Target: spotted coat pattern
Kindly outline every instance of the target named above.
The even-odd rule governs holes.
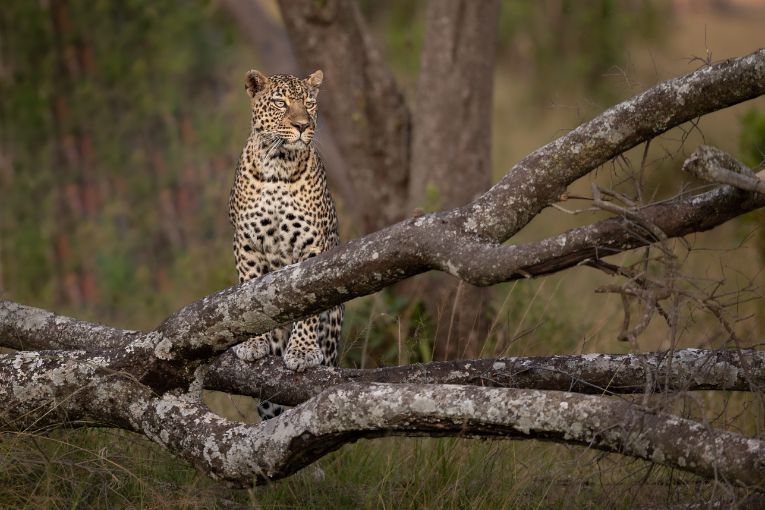
[[[320,70],[303,80],[287,75],[266,76],[254,70],[247,73],[246,86],[252,105],[252,131],[239,160],[229,203],[229,216],[235,231],[233,246],[240,282],[259,277],[284,266],[302,261],[336,246],[339,241],[336,210],[328,190],[322,161],[312,142],[316,126],[316,98],[323,76]],[[255,360],[269,354],[282,356],[287,367],[297,371],[320,364],[337,366],[338,346],[343,315],[343,306],[337,306],[327,311],[295,322],[289,327],[281,328],[247,340],[234,348],[236,355],[243,360]],[[279,407],[265,402],[260,406],[261,415],[278,414]]]

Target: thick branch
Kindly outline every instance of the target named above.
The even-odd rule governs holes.
[[[405,222],[347,244],[329,253],[220,292],[189,305],[170,317],[160,328],[159,354],[163,358],[206,357],[244,338],[360,295],[368,294],[432,266],[451,273],[475,284],[485,285],[518,278],[548,274],[591,260],[648,244],[653,241],[643,228],[624,218],[611,218],[546,239],[521,245],[494,245],[469,241],[452,233],[442,231],[434,216],[427,216]],[[140,333],[107,328],[51,314],[45,311],[9,302],[0,303],[0,345],[13,348],[64,348],[87,349],[116,347],[140,338]],[[765,197],[723,186],[699,195],[687,195],[640,209],[636,212],[671,238],[710,229],[746,212],[765,205]]]
[[[134,360],[121,348],[119,353],[100,353],[96,355],[82,351],[63,351],[22,352],[0,355],[0,414],[0,429],[9,430],[77,427],[85,424],[112,426],[138,431],[125,416],[124,408],[142,398],[152,395],[151,389],[138,383],[134,378],[119,369]]]
[[[477,243],[481,237],[495,239],[511,234],[527,222],[538,210],[557,198],[563,186],[624,150],[693,117],[754,97],[765,92],[765,49],[751,55],[706,67],[685,77],[669,81],[615,107],[524,159],[499,183],[472,204],[463,208],[408,220],[347,244],[297,265],[292,265],[202,299],[178,311],[158,328],[157,356],[164,360],[204,359],[250,336],[359,296],[374,292],[403,279],[431,268],[441,268],[477,283],[487,284],[517,277],[518,269],[533,264],[540,272],[554,270],[532,255],[520,262],[511,258],[524,256],[523,250]],[[734,197],[728,188],[723,187],[697,198],[690,198],[687,206],[707,211],[706,228],[720,223],[731,216],[711,214],[709,207],[726,204]],[[578,246],[586,246],[583,257],[548,246],[558,260],[557,269],[590,257],[599,248],[582,239]],[[474,274],[474,269],[463,270],[448,262],[474,259],[486,257],[489,275]],[[744,207],[755,208],[763,204],[745,193],[738,198]],[[463,245],[463,253],[449,254]],[[679,227],[678,234],[687,232]]]
[[[254,478],[259,483],[287,476],[340,446],[355,440],[392,434],[537,439],[578,444],[629,455],[738,484],[755,486],[765,484],[765,443],[672,416],[655,413],[625,401],[569,393],[453,385],[351,384],[333,388],[276,418],[254,425],[228,421],[208,411],[196,396],[167,394],[156,398],[145,387],[119,373],[109,373],[98,358],[84,359],[53,357],[38,353],[19,353],[0,356],[0,374],[8,384],[0,386],[0,414],[4,428],[40,428],[48,425],[67,426],[106,424],[140,432],[208,474],[240,486],[248,486]]]
[[[437,239],[432,251],[432,266],[476,285],[490,285],[498,282],[538,276],[557,272],[572,266],[650,244],[659,240],[641,224],[651,224],[670,238],[681,237],[691,233],[709,230],[747,212],[765,206],[765,196],[747,193],[729,186],[722,186],[698,195],[685,194],[670,200],[635,209],[632,214],[637,215],[643,220],[639,224],[624,216],[606,219],[587,226],[579,227],[549,238],[518,245],[500,245],[476,242],[453,243],[446,239]]]
[[[612,218],[547,239],[523,245],[492,245],[470,241],[451,232],[445,232],[435,217],[429,216],[405,222],[355,241],[298,265],[285,268],[189,305],[170,318],[162,327],[169,332],[178,331],[183,340],[194,344],[175,343],[171,349],[189,353],[217,342],[224,348],[246,335],[267,331],[277,324],[282,324],[357,296],[368,294],[432,267],[437,267],[475,284],[487,285],[518,278],[546,274],[564,269],[585,261],[599,258],[654,242],[642,228],[623,218]],[[638,212],[672,237],[709,229],[743,213],[765,205],[765,196],[741,192],[731,187],[724,186],[697,196],[686,196],[644,208]]]
[[[685,122],[706,114],[765,94],[765,48],[744,57],[731,59],[702,68],[691,74],[656,85],[637,96],[613,107],[562,137],[530,154],[517,164],[489,191],[461,210],[450,212],[449,218],[464,224],[464,231],[501,242],[515,234],[545,207],[556,201],[567,186],[593,169],[627,150]]]
[[[143,334],[137,331],[123,330],[83,321],[52,313],[45,310],[8,301],[0,300],[0,346],[20,350],[50,350],[54,349],[75,350],[102,350],[123,347]]]
[[[309,260],[297,266],[291,266],[227,290],[181,310],[162,326],[165,333],[179,326],[184,340],[173,345],[172,351],[193,356],[200,346],[218,345],[222,350],[247,334],[260,333],[300,317],[329,307],[354,297],[371,293],[434,266],[448,269],[448,264],[434,265],[433,261],[448,259],[449,250],[471,243],[471,236],[503,240],[523,226],[543,207],[556,200],[566,185],[619,153],[672,127],[700,115],[765,93],[765,52],[764,48],[748,56],[706,67],[687,76],[665,82],[615,107],[527,157],[487,193],[466,207],[402,222]],[[495,282],[513,276],[506,274],[493,278]]]
[[[0,355],[0,414],[4,429],[93,424],[116,426],[144,434],[211,475],[242,485],[283,477],[350,441],[389,434],[532,438],[580,444],[629,455],[744,485],[765,485],[765,443],[651,411],[617,399],[557,392],[471,386],[412,384],[349,384],[320,392],[314,384],[299,386],[283,400],[294,402],[314,398],[276,418],[257,425],[234,423],[210,413],[197,398],[202,387],[200,362],[246,338],[432,268],[440,268],[475,283],[487,284],[561,269],[603,254],[653,242],[645,229],[623,218],[614,218],[546,240],[516,247],[499,245],[559,196],[568,184],[631,147],[695,117],[765,93],[765,49],[744,58],[730,60],[665,83],[619,105],[525,158],[493,188],[466,207],[408,220],[306,261],[208,296],[176,312],[151,333],[115,330],[7,302],[0,302],[0,341],[12,347],[96,348],[98,352],[23,352]],[[353,125],[353,136],[340,142],[358,176],[392,174],[397,187],[384,189],[362,182],[363,188],[373,190],[364,203],[388,204],[403,199],[408,155],[409,114],[365,29],[356,4],[349,0],[303,1],[288,8],[287,26],[310,34],[301,55],[320,47],[333,57],[320,65],[344,87],[346,93],[329,92],[335,107],[346,123],[361,108],[369,125]],[[709,384],[738,389],[762,385],[761,354],[745,352],[743,358],[726,360],[721,352],[695,360],[692,352],[680,351],[666,363],[661,360],[625,361],[600,390],[676,389],[685,381],[675,379],[675,365],[687,365],[690,386]],[[677,199],[630,212],[630,220],[640,217],[670,237],[709,228],[747,210],[762,206],[765,197],[722,186],[702,195]],[[423,373],[421,368],[383,369],[372,376],[434,378],[433,369],[454,383],[463,377],[481,384],[512,384],[535,371],[518,360],[491,360],[492,366],[431,366]],[[604,374],[572,374],[564,359],[550,361],[558,384],[584,390],[588,378]],[[352,156],[366,151],[376,155],[374,169],[354,166]],[[314,371],[324,377],[350,377],[349,373],[330,369]],[[389,210],[373,209],[376,217],[387,223]],[[343,64],[363,71],[344,74]],[[306,382],[311,373],[292,377]]]
[[[760,391],[765,388],[765,351],[751,351],[683,349],[678,351],[612,355],[597,354],[546,356],[449,361],[371,369],[347,369],[323,367],[297,374],[286,369],[278,358],[268,357],[254,364],[241,361],[229,352],[221,356],[210,366],[203,386],[208,389],[247,395],[287,405],[297,405],[317,395],[329,387],[349,383],[459,384],[492,387],[566,391],[591,394],[622,394],[706,390]]]

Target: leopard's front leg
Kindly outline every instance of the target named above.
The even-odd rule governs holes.
[[[243,342],[232,347],[232,351],[240,359],[246,361],[254,361],[271,354],[281,356],[286,345],[288,331],[283,328],[279,328],[250,338]],[[236,261],[236,266],[240,283],[262,276],[270,271],[266,256],[259,251],[254,249],[249,236],[249,232],[245,235],[238,232],[234,242],[234,250]]]

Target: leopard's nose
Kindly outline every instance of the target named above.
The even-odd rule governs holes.
[[[309,121],[307,120],[293,120],[291,123],[294,128],[295,128],[302,134],[309,125]]]

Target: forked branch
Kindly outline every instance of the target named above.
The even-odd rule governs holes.
[[[327,389],[304,404],[263,423],[249,424],[229,421],[208,411],[196,393],[156,395],[127,375],[105,369],[102,361],[33,353],[19,353],[0,356],[0,375],[7,384],[0,386],[0,395],[5,409],[3,428],[34,430],[87,425],[115,426],[141,433],[215,478],[243,487],[287,476],[348,442],[389,435],[483,437],[545,440],[572,443],[633,456],[740,485],[757,487],[765,484],[765,442],[714,429],[692,421],[652,411],[623,400],[561,392],[451,385],[351,383]]]

